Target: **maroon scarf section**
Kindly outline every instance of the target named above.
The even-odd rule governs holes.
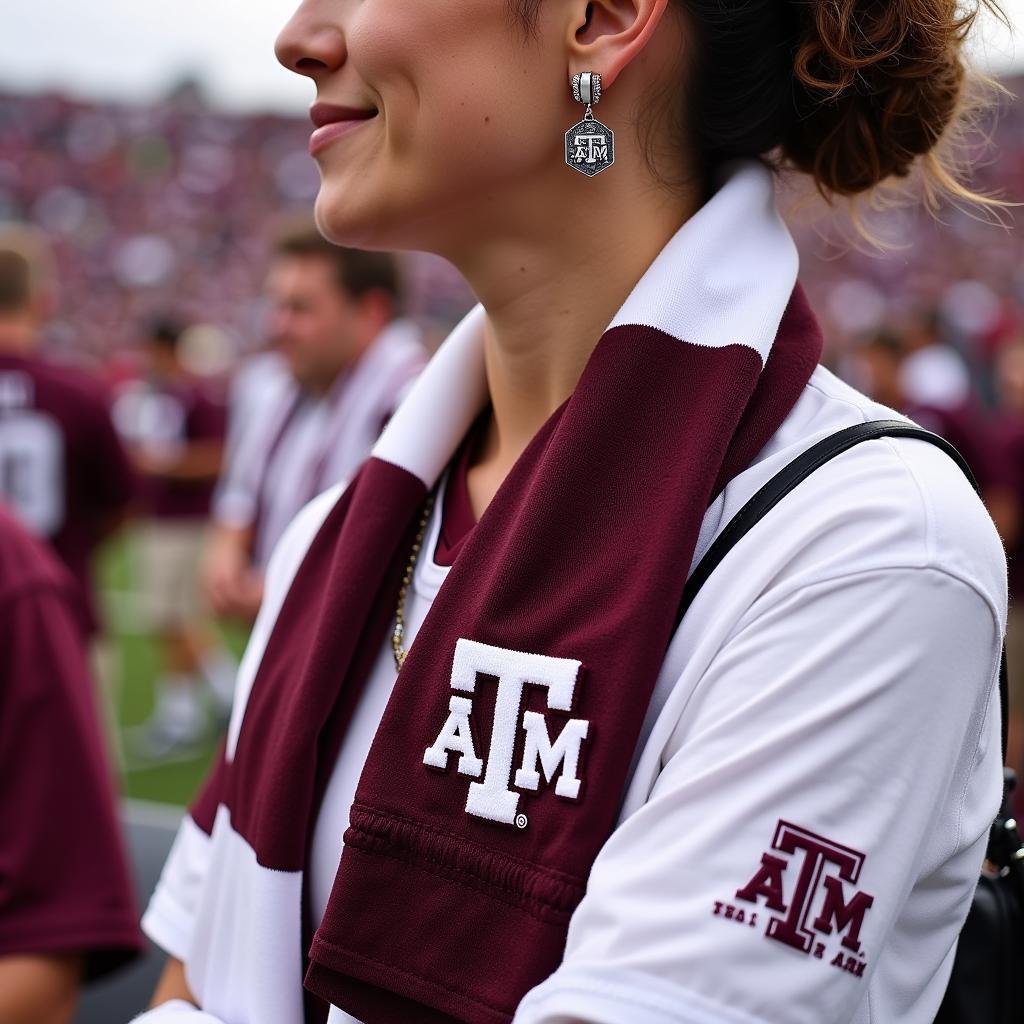
[[[389,463],[371,459],[365,464],[334,507],[307,552],[280,611],[253,684],[232,761],[222,755],[189,812],[199,827],[211,834],[219,805],[229,808],[232,828],[250,843],[261,866],[284,871],[303,871],[316,808],[328,781],[339,745],[394,614],[396,597],[427,490],[421,480]]]
[[[762,451],[797,401],[821,353],[821,334],[801,288],[796,286],[767,365],[741,343],[715,349],[686,343],[649,327],[612,328],[598,344],[573,395],[547,422],[517,463],[461,550],[410,650],[364,766],[331,899],[310,951],[307,988],[369,1024],[508,1023],[524,995],[558,968],[570,918],[584,893],[591,864],[614,827],[632,755],[666,648],[705,512],[712,498]],[[261,865],[282,870],[302,870],[318,803],[364,683],[393,620],[397,591],[426,489],[406,471],[371,458],[327,519],[289,591],[254,683],[234,760],[218,769],[192,814],[208,830],[220,802],[230,809],[232,825],[252,846]],[[577,799],[560,797],[543,777],[538,791],[520,790],[524,828],[467,814],[468,777],[457,773],[454,753],[445,772],[422,763],[448,715],[454,652],[459,639],[582,663],[570,712],[550,710],[543,687],[525,686],[520,711],[544,715],[552,741],[570,718],[588,721],[577,773],[582,785]],[[478,676],[470,721],[476,754],[487,759],[495,711],[496,679]],[[524,737],[519,729],[511,764],[522,764]]]

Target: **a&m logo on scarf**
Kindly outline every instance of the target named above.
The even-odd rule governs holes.
[[[476,753],[470,723],[474,703],[471,697],[451,695],[448,715],[434,743],[424,751],[423,763],[431,768],[447,769],[450,753],[459,754],[457,773],[480,781],[470,782],[466,810],[477,817],[525,828],[528,819],[517,811],[521,794],[510,788],[539,791],[542,776],[561,798],[578,799],[581,783],[577,775],[582,744],[588,733],[589,721],[570,718],[553,741],[544,714],[521,709],[526,685],[546,688],[548,709],[570,712],[581,667],[580,661],[517,652],[460,638],[456,646],[451,677],[451,689],[467,694],[475,693],[478,674],[498,677],[498,688],[486,764]],[[516,742],[520,728],[525,733],[522,762],[512,773]]]

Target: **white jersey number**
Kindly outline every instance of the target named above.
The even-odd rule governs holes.
[[[0,416],[0,498],[7,503],[22,522],[39,536],[51,537],[59,531],[65,522],[64,465],[64,440],[58,425],[51,417],[38,412],[21,411],[11,416]]]

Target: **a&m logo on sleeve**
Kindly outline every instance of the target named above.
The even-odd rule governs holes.
[[[763,853],[760,865],[746,884],[737,889],[731,901],[714,901],[713,915],[756,930],[760,917],[765,917],[764,936],[861,978],[868,963],[860,938],[865,916],[874,903],[874,897],[856,888],[866,855],[786,821],[778,821],[771,851]]]

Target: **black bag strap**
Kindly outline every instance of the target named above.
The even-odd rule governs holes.
[[[921,440],[940,448],[957,464],[980,496],[980,488],[968,464],[953,445],[938,435],[902,420],[879,420],[866,422],[843,429],[815,444],[785,467],[753,496],[720,533],[693,572],[687,583],[677,612],[673,634],[701,588],[734,546],[791,491],[816,470],[840,454],[863,442],[884,437],[906,437]],[[1006,760],[1008,719],[1008,691],[1006,653],[1004,643],[1000,667],[1001,738],[1004,765]]]

